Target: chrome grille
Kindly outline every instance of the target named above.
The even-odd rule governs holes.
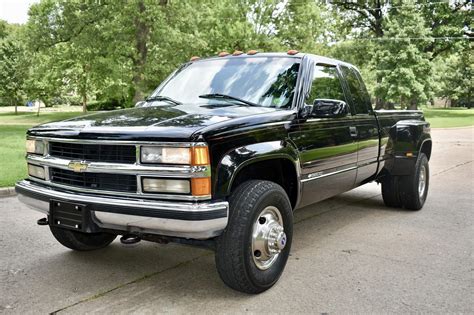
[[[65,143],[61,142],[49,142],[49,155],[65,159],[93,161],[99,162],[118,163],[132,164],[136,162],[136,147],[133,145],[120,145],[98,144]]]

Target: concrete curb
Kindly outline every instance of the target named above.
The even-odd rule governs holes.
[[[0,198],[7,197],[15,196],[16,195],[15,188],[13,187],[7,187],[3,188],[0,188]]]

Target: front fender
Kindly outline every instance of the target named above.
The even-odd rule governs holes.
[[[240,170],[253,163],[273,159],[289,159],[295,166],[298,179],[300,176],[300,172],[299,157],[297,151],[289,141],[284,140],[280,141],[273,141],[251,144],[232,149],[223,156],[217,166],[215,174],[217,179],[214,183],[214,193],[217,198],[222,198],[227,196],[230,194],[233,182]],[[297,181],[299,186],[299,179]],[[300,188],[298,185],[298,192]]]

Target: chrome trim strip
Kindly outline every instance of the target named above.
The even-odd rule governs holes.
[[[141,164],[141,146],[139,145],[135,145],[136,155],[136,164],[139,165]]]
[[[153,199],[155,200],[160,199],[166,200],[185,201],[191,202],[194,201],[202,201],[211,199],[211,195],[196,196],[188,195],[169,194],[149,193],[138,192],[136,193],[131,193],[114,191],[87,189],[79,187],[72,186],[59,184],[48,181],[46,181],[31,177],[28,177],[28,180],[49,186],[63,189],[68,191],[75,192],[97,194],[101,195],[116,196],[118,195],[122,197],[136,198]]]
[[[352,167],[336,171],[327,173],[324,173],[320,175],[321,172],[319,172],[308,174],[308,178],[301,180],[302,183],[322,178],[329,176],[334,175],[348,171],[353,170],[358,168],[354,166],[355,167]],[[315,177],[309,177],[314,174],[318,174],[316,175],[313,176]]]
[[[112,140],[103,140],[99,139],[95,140],[87,139],[81,139],[59,138],[40,137],[34,136],[27,136],[27,140],[33,139],[46,141],[53,142],[72,143],[85,144],[98,144],[121,145],[157,145],[161,146],[182,147],[202,146],[206,146],[207,144],[203,142],[160,142],[144,141]]]
[[[207,202],[203,203],[189,202],[173,202],[135,198],[136,199],[114,198],[70,193],[58,191],[51,188],[38,185],[31,181],[24,180],[17,183],[16,186],[30,191],[34,193],[46,195],[51,198],[57,198],[69,200],[73,200],[79,202],[102,204],[117,206],[133,207],[155,209],[183,211],[195,212],[204,211],[220,210],[224,209],[228,210],[228,202]]]
[[[190,178],[197,177],[208,177],[210,173],[210,166],[192,166],[188,165],[174,166],[170,166],[147,164],[126,164],[118,163],[96,162],[88,162],[87,172],[94,173],[108,173],[119,174],[142,175],[146,175],[168,177]],[[72,160],[59,158],[51,156],[27,155],[27,162],[30,163],[39,165],[59,168],[67,170],[71,170],[68,166]]]

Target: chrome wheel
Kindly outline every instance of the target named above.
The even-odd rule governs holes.
[[[420,198],[423,197],[426,188],[427,174],[426,168],[423,164],[420,169],[418,186],[418,190]]]
[[[281,252],[285,247],[287,240],[283,225],[283,220],[279,209],[273,206],[268,206],[259,214],[253,226],[252,239],[252,254],[255,265],[261,270],[265,270],[271,267],[278,257]]]

